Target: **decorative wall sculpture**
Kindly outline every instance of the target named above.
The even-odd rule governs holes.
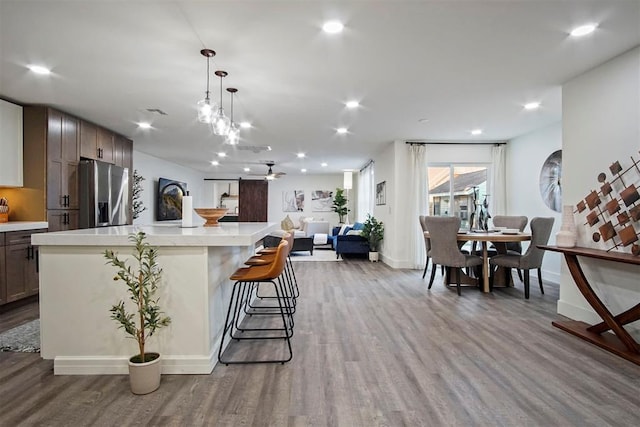
[[[600,184],[600,190],[593,190],[582,200],[576,206],[576,212],[586,215],[584,223],[595,230],[591,236],[594,242],[603,242],[608,246],[607,251],[615,249],[630,247],[631,252],[635,255],[640,255],[640,247],[638,243],[638,221],[640,221],[640,194],[637,189],[640,185],[640,170],[639,166],[640,160],[635,160],[631,155],[631,165],[625,169],[618,160],[609,167],[610,176],[603,172],[597,175],[597,179]]]

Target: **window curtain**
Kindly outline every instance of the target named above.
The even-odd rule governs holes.
[[[373,186],[374,178],[374,162],[370,161],[363,169],[361,169],[358,175],[358,195],[357,216],[356,221],[360,222],[364,222],[368,213],[373,214],[374,206],[374,190]]]
[[[427,162],[427,147],[423,144],[409,144],[410,156],[409,172],[410,182],[410,194],[408,206],[409,217],[407,219],[410,226],[409,249],[408,260],[413,263],[413,268],[420,269],[424,267],[426,259],[423,234],[419,222],[419,215],[428,215],[428,185]]]
[[[493,216],[506,214],[506,144],[497,144],[492,147],[492,162],[490,178],[491,179],[490,186],[493,197],[488,198],[490,207],[489,213]]]

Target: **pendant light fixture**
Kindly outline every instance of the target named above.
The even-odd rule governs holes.
[[[238,90],[235,88],[228,88],[226,89],[231,95],[231,102],[230,123],[228,131],[226,138],[226,143],[230,145],[234,145],[238,144],[239,140],[239,134],[240,130],[238,126],[234,121],[233,117],[234,113],[233,103],[234,95]]]
[[[209,62],[210,58],[216,55],[215,51],[208,49],[203,49],[199,52],[207,58],[207,71],[206,75],[207,83],[206,87],[205,98],[197,103],[198,121],[202,123],[211,123],[213,118],[214,112],[216,110],[217,106],[214,102],[213,106],[210,101],[209,94]]]
[[[214,74],[220,77],[220,101],[217,112],[214,116],[212,121],[214,134],[223,136],[227,135],[229,128],[230,124],[230,120],[224,113],[222,105],[222,88],[223,84],[222,79],[229,74],[225,71],[218,70]]]

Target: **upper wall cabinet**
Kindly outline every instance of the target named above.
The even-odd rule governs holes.
[[[0,99],[0,186],[23,187],[23,111],[22,107]]]
[[[81,157],[97,160],[100,160],[109,163],[114,163],[114,134],[110,131],[86,121],[81,121],[80,143],[81,145]]]

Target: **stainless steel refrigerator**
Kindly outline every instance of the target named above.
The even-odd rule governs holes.
[[[132,224],[132,215],[130,207],[129,186],[129,169],[95,160],[81,160],[79,181],[80,189],[80,219],[80,228],[91,228],[118,225]]]

